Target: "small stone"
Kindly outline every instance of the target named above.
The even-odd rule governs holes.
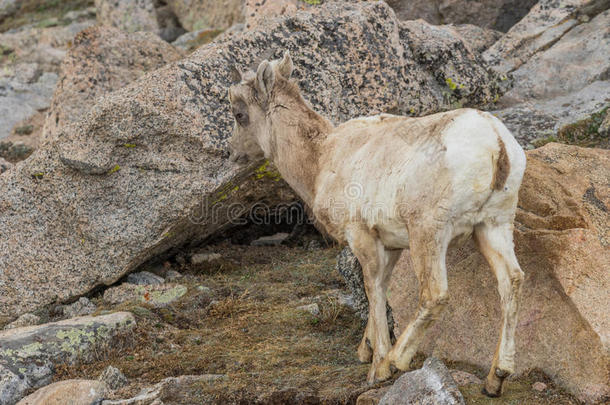
[[[313,251],[322,249],[322,247],[321,243],[317,240],[312,240],[308,242],[307,246],[307,250],[309,251]]]
[[[390,388],[389,386],[376,389],[370,390],[363,393],[357,398],[356,405],[377,405]]]
[[[449,371],[441,361],[433,357],[427,359],[421,369],[405,373],[395,382],[383,397],[378,405],[400,405],[423,404],[465,405],[465,401]]]
[[[92,380],[65,380],[48,385],[40,389],[18,402],[17,405],[38,405],[61,404],[97,404],[107,395],[108,387],[104,382]]]
[[[193,255],[191,258],[191,263],[195,265],[197,265],[211,262],[217,260],[221,259],[221,255],[217,253],[200,253]]]
[[[202,285],[198,285],[200,286],[197,286],[197,290],[204,293],[209,294],[211,294],[212,290],[208,287]]]
[[[544,383],[539,381],[540,382],[536,382],[532,385],[532,389],[538,392],[544,392],[547,388],[547,384]]]
[[[113,305],[129,302],[145,303],[157,307],[163,307],[168,305],[185,295],[188,290],[185,286],[177,284],[167,284],[152,286],[144,286],[124,283],[118,286],[110,288],[106,290],[103,297],[105,301]]]
[[[460,370],[452,369],[450,371],[451,375],[458,386],[461,386],[473,384],[482,384],[483,381],[473,374]]]
[[[99,378],[99,380],[105,382],[110,389],[116,390],[128,384],[128,380],[121,371],[115,367],[109,365],[102,373]]]
[[[317,303],[313,303],[311,304],[305,305],[297,307],[296,309],[299,310],[303,311],[308,312],[313,315],[316,316],[320,314],[320,310],[318,305]]]
[[[289,233],[277,233],[273,235],[261,237],[251,242],[251,246],[279,246],[283,241],[289,237]]]
[[[64,316],[68,318],[71,318],[80,316],[89,315],[95,312],[97,308],[89,299],[85,297],[81,297],[79,300],[70,305],[62,306],[61,310]]]
[[[27,313],[20,316],[19,318],[5,326],[5,330],[28,326],[37,325],[40,321],[40,317],[31,313]]]
[[[140,285],[159,285],[164,283],[165,279],[150,272],[146,271],[140,271],[142,272],[133,273],[128,275],[126,282],[131,284]]]
[[[169,270],[166,274],[165,280],[170,282],[174,281],[183,277],[184,276],[180,273],[174,270]]]

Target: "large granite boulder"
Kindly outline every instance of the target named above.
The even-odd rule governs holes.
[[[353,4],[331,3],[317,9],[317,14],[301,12],[255,30],[241,33],[201,48],[187,58],[146,74],[122,89],[103,96],[77,120],[71,112],[51,111],[48,141],[27,160],[0,176],[0,317],[7,321],[42,305],[72,300],[99,285],[110,285],[152,257],[180,245],[199,242],[246,213],[257,200],[271,205],[294,197],[268,166],[239,167],[227,159],[226,140],[231,134],[233,123],[226,94],[230,83],[230,66],[235,64],[242,69],[254,66],[263,58],[278,58],[286,48],[291,51],[296,67],[295,76],[312,106],[336,123],[361,115],[383,112],[423,114],[450,108],[456,101],[473,106],[482,105],[496,94],[495,78],[465,44],[450,39],[444,31],[421,37],[413,23],[402,29],[390,8],[383,1]],[[86,79],[91,68],[91,83],[102,79],[105,72],[94,62],[103,46],[93,47],[90,54],[77,44],[74,52],[84,52],[86,61],[67,71],[57,97],[74,82]],[[448,78],[461,85],[452,90]],[[52,129],[58,115],[58,126]]]
[[[512,87],[498,102],[499,109],[493,113],[503,120],[523,146],[530,148],[553,138],[562,127],[588,118],[610,104],[608,93],[610,85],[610,60],[607,56],[610,52],[610,12],[607,0],[567,0],[563,1],[540,1],[523,20],[516,25],[504,36],[484,52],[483,56],[499,74],[507,75],[506,86]]]
[[[98,97],[124,87],[146,73],[162,67],[168,63],[179,59],[183,54],[151,32],[142,32],[129,34],[116,28],[104,27],[90,27],[75,37],[71,48],[61,66],[61,75],[51,103],[43,133],[43,140],[53,139],[67,125],[78,121],[94,104]]]
[[[587,403],[595,403],[609,394],[610,317],[607,310],[610,299],[609,207],[610,195],[607,182],[610,177],[610,151],[548,143],[545,147],[527,152],[528,164],[521,191],[515,231],[516,253],[526,277],[523,288],[523,297],[516,337],[517,346],[516,371],[521,373],[533,368],[540,369]],[[441,319],[429,330],[421,351],[444,359],[478,365],[487,371],[493,357],[500,329],[501,310],[495,279],[486,262],[471,241],[462,246],[450,248],[447,258],[450,302]],[[404,254],[395,269],[391,286],[390,302],[400,327],[404,328],[416,311],[418,295],[417,284],[408,255]]]

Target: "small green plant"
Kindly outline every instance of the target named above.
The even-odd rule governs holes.
[[[119,171],[121,169],[119,165],[118,164],[114,166],[109,172],[109,174],[112,174]]]
[[[319,5],[321,4],[321,0],[302,0],[306,3],[310,5]]]
[[[18,135],[30,135],[33,131],[33,125],[24,125],[26,126],[21,126],[16,128],[14,132]]]

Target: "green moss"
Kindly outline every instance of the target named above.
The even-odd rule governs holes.
[[[34,342],[34,343],[24,346],[18,351],[18,356],[22,357],[26,357],[39,353],[43,346],[42,344],[38,342]]]
[[[239,186],[234,185],[232,182],[229,182],[219,190],[216,192],[212,201],[212,205],[214,205],[227,199],[228,199],[229,194],[238,190]]]
[[[112,174],[119,171],[121,169],[119,165],[118,164],[114,166],[109,172],[109,174]]]
[[[599,133],[599,129],[608,111],[609,107],[605,107],[605,108],[593,114],[587,118],[565,126],[558,131],[557,138],[558,142],[574,145],[592,147],[596,147],[603,146],[608,144],[608,136]]]
[[[154,291],[150,292],[148,301],[142,296],[142,302],[151,302],[155,304],[167,304],[172,302],[185,295],[188,289],[184,286],[177,286],[171,289],[163,291]]]
[[[281,174],[276,170],[269,170],[268,166],[269,166],[270,161],[266,160],[265,161],[261,166],[256,169],[254,175],[255,179],[261,179],[267,177],[274,181],[279,181],[281,178]]]
[[[135,148],[136,146],[136,144],[129,143],[125,143],[123,146],[126,148]]]
[[[550,135],[549,137],[536,139],[532,141],[532,145],[536,148],[538,148],[552,142],[557,142],[557,138],[553,135]]]
[[[458,85],[450,78],[446,78],[445,83],[446,81],[447,86],[453,91],[457,89],[458,87]]]

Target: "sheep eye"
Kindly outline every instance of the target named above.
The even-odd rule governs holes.
[[[247,114],[242,112],[235,112],[234,115],[235,118],[238,123],[239,124],[243,126],[247,126],[249,122]]]

